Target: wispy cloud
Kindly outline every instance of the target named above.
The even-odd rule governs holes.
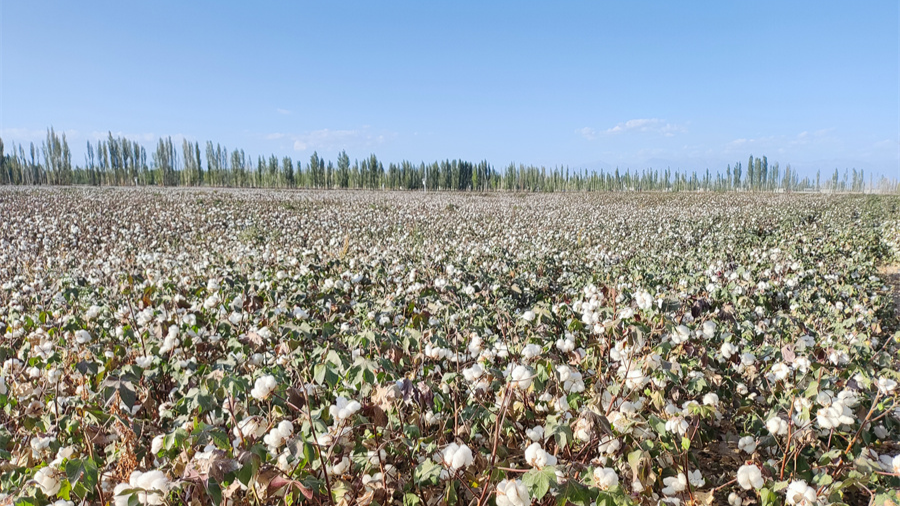
[[[593,140],[601,136],[607,136],[628,133],[653,133],[660,134],[667,137],[671,137],[677,134],[687,132],[686,125],[667,122],[666,120],[657,118],[643,118],[641,119],[633,119],[619,123],[612,127],[601,130],[597,130],[591,127],[586,127],[576,130],[576,133],[588,140]]]
[[[124,138],[133,141],[138,141],[144,143],[153,142],[157,140],[158,136],[153,133],[131,133],[120,131],[113,132],[107,131],[104,132],[100,131],[93,131],[88,135],[88,139],[107,139],[110,134],[115,138]],[[183,138],[184,136],[180,134],[170,136],[174,138]]]
[[[299,133],[284,133],[278,132],[265,135],[266,140],[290,140],[295,151],[320,150],[330,150],[374,147],[382,144],[397,136],[392,132],[376,132],[367,126],[357,129],[341,129],[337,130],[323,129]]]
[[[276,112],[279,114],[284,115],[288,115],[292,114],[292,111],[286,109],[280,108],[276,108]]]
[[[730,153],[739,151],[758,150],[763,150],[768,152],[785,153],[806,147],[819,146],[826,144],[831,145],[840,144],[840,140],[832,135],[834,128],[811,131],[803,131],[795,135],[763,136],[751,138],[737,138],[727,143],[724,147],[724,153]]]
[[[42,130],[25,128],[4,128],[0,130],[0,137],[19,143],[33,142],[37,143],[46,140],[47,132],[47,128]],[[69,143],[86,141],[87,140],[93,141],[108,138],[110,131],[98,131],[84,132],[74,129],[67,130],[55,130],[56,134],[62,136],[64,133]],[[132,141],[138,141],[142,143],[148,143],[155,142],[159,136],[153,133],[136,133],[130,132],[116,131],[111,133],[115,138],[123,137]],[[181,134],[176,134],[171,136],[175,140],[179,140],[185,137]]]

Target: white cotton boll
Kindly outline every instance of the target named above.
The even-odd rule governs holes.
[[[572,352],[575,348],[575,342],[573,338],[568,336],[561,339],[556,340],[556,348],[563,353],[567,353]]]
[[[481,377],[484,373],[484,368],[479,364],[477,363],[472,366],[463,370],[463,375],[466,381],[471,383]]]
[[[737,493],[733,492],[731,492],[730,494],[729,492],[728,500],[729,506],[741,506],[742,504],[742,499]]]
[[[101,309],[99,306],[93,305],[85,312],[84,318],[89,321],[96,319],[100,315]]]
[[[329,411],[330,415],[334,418],[336,423],[344,421],[361,409],[361,404],[354,400],[349,400],[341,396],[336,398],[334,405],[330,406]]]
[[[640,291],[635,294],[635,300],[638,306],[642,310],[648,310],[652,307],[653,299],[651,295],[645,291]]]
[[[151,453],[155,455],[159,453],[163,448],[165,436],[161,434],[154,437],[151,443]]]
[[[527,344],[523,349],[521,355],[524,360],[529,361],[540,356],[542,352],[542,348],[535,344]]]
[[[705,484],[705,480],[702,476],[701,470],[694,470],[688,472],[688,477],[691,485],[695,488],[702,488]]]
[[[716,333],[717,327],[716,323],[712,321],[707,321],[702,324],[701,329],[703,336],[709,339],[714,338]]]
[[[543,449],[539,443],[535,442],[526,448],[525,453],[525,459],[528,464],[535,468],[540,469],[544,468],[544,467],[556,465],[557,461],[556,457],[550,454]]]
[[[57,471],[48,467],[43,467],[34,475],[34,479],[46,496],[52,496],[58,493],[61,487],[61,483]]]
[[[140,356],[135,358],[135,364],[139,367],[143,369],[147,369],[152,365],[154,358],[153,356]]]
[[[686,490],[688,481],[684,473],[680,473],[674,477],[667,477],[663,479],[664,488],[660,491],[667,496],[673,496],[685,490]]]
[[[878,390],[881,394],[886,395],[890,395],[897,387],[898,383],[894,380],[889,378],[883,377],[879,377],[876,384]]]
[[[219,305],[220,300],[217,294],[213,294],[206,299],[203,304],[204,308],[209,309],[213,309]]]
[[[618,318],[621,319],[628,319],[633,317],[635,313],[634,309],[629,307],[623,307],[623,308],[619,310]]]
[[[459,445],[456,443],[451,443],[441,451],[439,459],[443,466],[451,471],[457,471],[465,468],[472,464],[473,460],[473,455],[471,449],[466,445]]]
[[[755,465],[742,465],[737,472],[737,482],[744,490],[757,489],[762,488],[765,482],[762,477],[760,469]]]
[[[603,467],[605,468],[595,468],[593,473],[594,481],[601,490],[608,490],[617,486],[619,481],[618,476],[614,469]]]
[[[770,433],[775,436],[787,434],[788,430],[788,422],[781,418],[776,416],[770,419],[766,422],[766,426]]]
[[[170,334],[164,339],[162,346],[159,351],[162,354],[168,353],[179,346],[180,342],[177,336]]]
[[[267,399],[277,387],[277,382],[273,375],[265,375],[256,380],[253,388],[250,393],[253,398],[261,401]]]
[[[735,345],[727,342],[722,344],[720,348],[720,352],[725,359],[729,359],[735,354],[739,352],[739,348]]]
[[[339,463],[332,466],[327,466],[327,470],[329,475],[338,476],[342,475],[346,473],[350,470],[351,464],[350,459],[346,456],[344,456]]]
[[[845,406],[852,408],[856,407],[859,403],[859,395],[856,391],[845,389],[839,392],[837,397],[840,402]]]
[[[517,365],[511,370],[509,382],[512,386],[520,390],[527,390],[530,386],[533,380],[533,373],[528,367],[521,365]]]
[[[667,432],[674,433],[684,436],[689,428],[689,424],[685,418],[681,416],[677,416],[669,420],[665,423],[665,427]]]
[[[676,345],[680,344],[689,340],[691,336],[691,331],[687,326],[683,325],[678,325],[675,330],[670,336],[672,343]]]
[[[283,420],[264,437],[264,441],[272,451],[272,453],[277,453],[284,444],[287,439],[292,435],[294,429],[292,423],[286,420]]]
[[[709,406],[714,406],[712,407],[718,406],[719,402],[719,396],[715,393],[706,393],[703,398],[703,404]]]
[[[890,473],[891,472],[895,474],[900,474],[900,454],[897,455],[892,458],[891,463]]]
[[[609,438],[607,439],[602,439],[598,446],[598,452],[601,454],[611,455],[617,452],[621,447],[621,443],[618,439],[614,438]]]
[[[850,424],[854,423],[855,419],[851,410],[838,401],[833,403],[829,406],[818,410],[816,420],[817,424],[823,429],[831,429],[836,428],[843,424]]]
[[[117,484],[114,490],[114,500],[116,506],[128,506],[130,494],[124,494],[125,490],[134,489],[138,490],[134,494],[140,504],[145,505],[160,505],[164,503],[169,490],[169,483],[164,473],[155,470],[147,472],[136,471],[132,472],[128,483]]]
[[[755,450],[757,446],[757,441],[751,436],[746,436],[741,438],[738,442],[738,446],[739,450],[743,451],[751,455]]]
[[[790,483],[786,492],[786,504],[800,506],[814,506],[817,502],[817,498],[816,489],[807,485],[807,483],[803,480],[798,480]]]
[[[543,442],[545,432],[543,426],[536,426],[526,430],[526,435],[531,441],[536,442]]]
[[[782,362],[778,362],[773,365],[767,377],[771,381],[782,381],[786,379],[791,371],[791,368],[786,364]]]
[[[529,310],[525,311],[522,315],[522,319],[523,319],[528,322],[532,322],[536,317],[536,315],[533,311]]]
[[[531,504],[531,498],[525,485],[521,480],[515,480],[503,479],[497,486],[496,506],[526,506]]]
[[[90,333],[87,330],[81,329],[74,332],[75,339],[78,344],[86,344],[91,342],[92,338]]]

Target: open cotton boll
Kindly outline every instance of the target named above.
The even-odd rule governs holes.
[[[673,477],[667,477],[663,479],[664,488],[661,491],[664,495],[673,496],[687,489],[688,481],[684,473],[678,473],[678,475]]]
[[[517,365],[512,370],[509,376],[509,381],[512,386],[520,390],[527,390],[533,382],[533,372],[527,366],[521,365]]]
[[[155,455],[159,453],[163,448],[164,443],[165,435],[161,434],[154,437],[151,443],[151,453]]]
[[[843,424],[850,424],[854,423],[855,419],[851,410],[838,400],[827,407],[819,409],[817,413],[816,422],[819,427],[826,430],[836,428]]]
[[[525,459],[528,464],[535,468],[540,469],[544,468],[544,467],[556,465],[557,461],[556,457],[544,450],[539,443],[535,442],[526,448],[525,453]]]
[[[253,388],[250,393],[253,398],[261,401],[267,399],[277,387],[277,382],[273,375],[265,375],[256,380]]]
[[[557,349],[563,353],[568,353],[572,352],[575,348],[575,343],[574,339],[570,336],[566,336],[565,338],[558,339],[555,344]]]
[[[91,342],[92,338],[91,334],[86,330],[80,329],[74,332],[75,339],[78,344],[86,344]]]
[[[603,467],[605,468],[595,468],[593,472],[594,481],[601,490],[609,490],[609,489],[617,486],[619,481],[618,476],[614,469]]]
[[[702,324],[701,329],[703,336],[709,339],[714,338],[716,333],[717,327],[716,323],[713,321],[707,321]]]
[[[545,432],[543,426],[536,426],[526,430],[526,435],[530,440],[535,442],[539,442],[543,441]]]
[[[755,450],[757,446],[757,442],[754,437],[750,436],[746,436],[741,438],[738,442],[738,448],[743,451],[751,455]]]
[[[456,471],[467,467],[473,463],[473,455],[471,449],[466,445],[459,445],[456,443],[451,443],[440,452],[440,461],[444,467],[452,471]]]
[[[514,480],[504,479],[497,485],[496,494],[497,492],[496,503],[497,506],[526,506],[531,504],[531,498],[525,485],[521,480]]]
[[[361,404],[354,400],[349,400],[341,396],[336,398],[334,405],[330,406],[329,410],[329,414],[334,418],[336,423],[338,423],[348,418],[361,409]]]
[[[766,423],[767,430],[773,435],[782,435],[787,434],[788,430],[788,422],[781,418],[776,416],[768,420]]]
[[[759,467],[752,465],[744,465],[739,468],[737,472],[737,482],[744,490],[757,489],[762,488],[765,482],[761,474]]]
[[[467,382],[473,382],[482,376],[484,372],[484,368],[480,364],[476,363],[470,367],[462,370],[463,376]]]
[[[163,472],[156,470],[147,472],[133,471],[129,479],[129,483],[122,483],[116,486],[114,490],[114,501],[116,506],[128,506],[132,495],[137,498],[139,504],[146,505],[159,505],[164,504],[169,490],[169,481]],[[131,489],[137,491],[132,494],[126,494],[125,491]]]
[[[52,496],[59,492],[61,485],[59,474],[55,469],[48,467],[43,467],[34,475],[34,479],[45,495]]]
[[[648,292],[644,291],[640,291],[635,294],[635,301],[640,309],[645,311],[651,309],[653,302],[653,298]]]
[[[542,352],[542,348],[535,344],[527,344],[523,349],[521,355],[524,360],[529,361],[540,356]]]
[[[522,315],[522,319],[523,319],[528,322],[532,322],[536,317],[536,314],[532,311],[530,310],[526,310]]]
[[[292,423],[286,420],[283,420],[264,437],[264,441],[273,453],[277,453],[284,444],[285,442],[293,433],[294,428]]]
[[[879,377],[876,384],[877,388],[880,393],[884,395],[888,395],[892,394],[897,387],[898,383],[894,380],[889,378],[883,377]]]
[[[816,489],[810,486],[803,480],[797,480],[790,483],[786,492],[786,504],[798,506],[813,506],[817,504],[817,496]]]

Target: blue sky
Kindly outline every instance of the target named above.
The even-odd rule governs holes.
[[[48,125],[67,133],[77,163],[83,163],[84,142],[112,131],[151,146],[159,136],[218,142],[254,155],[272,153],[307,160],[314,149],[328,160],[345,148],[352,159],[375,153],[384,160],[486,159],[500,167],[510,162],[585,167],[724,169],[725,164],[761,155],[807,173],[851,166],[896,177],[900,174],[900,18],[897,1],[845,2],[331,2],[53,2],[4,0],[0,5],[0,130],[5,143],[39,141]]]

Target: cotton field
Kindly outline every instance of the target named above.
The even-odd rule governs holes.
[[[879,270],[900,263],[900,197],[733,193],[675,194],[545,194],[50,188],[5,188],[0,199],[0,505],[318,504],[329,505],[547,505],[706,504],[753,505],[895,504],[900,502],[900,328],[896,311],[900,293]]]

